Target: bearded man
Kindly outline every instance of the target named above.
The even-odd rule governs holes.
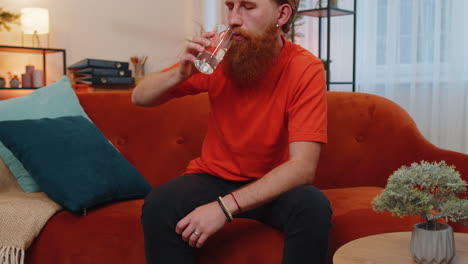
[[[309,52],[285,39],[282,34],[288,32],[297,9],[299,0],[226,0],[225,4],[228,9],[228,23],[234,30],[233,43],[225,57],[213,74],[207,75],[198,72],[193,65],[197,54],[208,46],[213,33],[205,33],[193,38],[186,48],[177,65],[165,71],[147,76],[134,90],[132,98],[134,104],[145,106],[159,105],[173,98],[207,92],[210,100],[211,110],[209,116],[207,133],[202,146],[201,156],[191,161],[184,174],[154,188],[146,198],[141,212],[147,262],[159,264],[174,263],[194,263],[194,250],[203,246],[208,239],[234,217],[254,219],[260,221],[284,232],[285,238],[282,263],[326,263],[331,214],[330,204],[325,195],[312,185],[319,156],[321,145],[327,141],[327,128],[325,76],[322,62]]]

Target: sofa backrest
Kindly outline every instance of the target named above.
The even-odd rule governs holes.
[[[340,92],[328,92],[328,131],[329,143],[323,146],[316,176],[316,185],[321,188],[338,188],[360,186],[377,186],[384,187],[390,174],[403,165],[409,165],[413,162],[420,161],[422,152],[426,149],[435,149],[435,147],[424,138],[418,130],[414,121],[404,109],[395,103],[385,98],[375,95],[362,93]]]
[[[383,97],[362,93],[328,92],[329,120],[328,129],[329,143],[323,146],[314,184],[320,188],[337,188],[357,186],[385,186],[388,176],[399,167],[421,159],[423,151],[436,148],[421,136],[410,116],[398,105]],[[209,109],[209,103],[206,95],[189,96],[171,101],[161,106],[148,108],[132,105],[130,92],[118,92],[114,93],[87,93],[79,94],[80,101],[86,112],[101,130],[131,163],[135,165],[154,187],[182,173],[188,162],[199,155],[206,128]]]
[[[152,186],[156,186],[182,173],[190,160],[200,155],[201,146],[206,130],[209,107],[207,97],[203,95],[195,96],[189,96],[179,99],[175,99],[163,105],[156,107],[141,107],[131,104],[131,92],[104,92],[100,93],[78,93],[79,100],[86,112],[96,125],[114,145],[140,172]]]

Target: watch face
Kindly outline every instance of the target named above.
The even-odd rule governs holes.
[[[107,83],[107,79],[103,77],[102,79],[101,77],[101,81],[103,84]]]

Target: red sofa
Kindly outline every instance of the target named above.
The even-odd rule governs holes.
[[[421,135],[411,117],[398,105],[382,97],[361,93],[329,92],[329,143],[323,147],[314,185],[322,189],[331,201],[333,212],[333,226],[330,239],[330,259],[337,248],[349,241],[368,235],[387,232],[408,231],[421,219],[416,217],[398,218],[385,213],[374,213],[370,201],[380,193],[391,173],[399,167],[423,160],[430,161],[444,160],[449,164],[455,165],[464,179],[468,180],[468,155],[441,149],[434,146]],[[156,186],[182,173],[188,161],[198,156],[205,132],[209,105],[206,95],[190,96],[174,100],[159,107],[145,108],[131,105],[130,92],[105,92],[101,93],[78,93],[80,103],[93,121],[126,158],[133,164],[152,185]],[[26,263],[145,263],[142,231],[140,223],[142,199],[109,204],[88,212],[88,216],[79,216],[64,210],[52,217],[27,252]],[[260,223],[249,220],[235,219],[207,241],[206,245],[196,253],[201,264],[262,263],[281,263],[283,236],[280,232]],[[454,225],[456,232],[468,232],[468,228]],[[3,98],[12,97],[4,94]]]

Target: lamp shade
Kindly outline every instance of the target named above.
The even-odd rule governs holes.
[[[42,8],[21,8],[21,24],[22,30],[24,34],[49,34],[49,14],[48,9]]]

